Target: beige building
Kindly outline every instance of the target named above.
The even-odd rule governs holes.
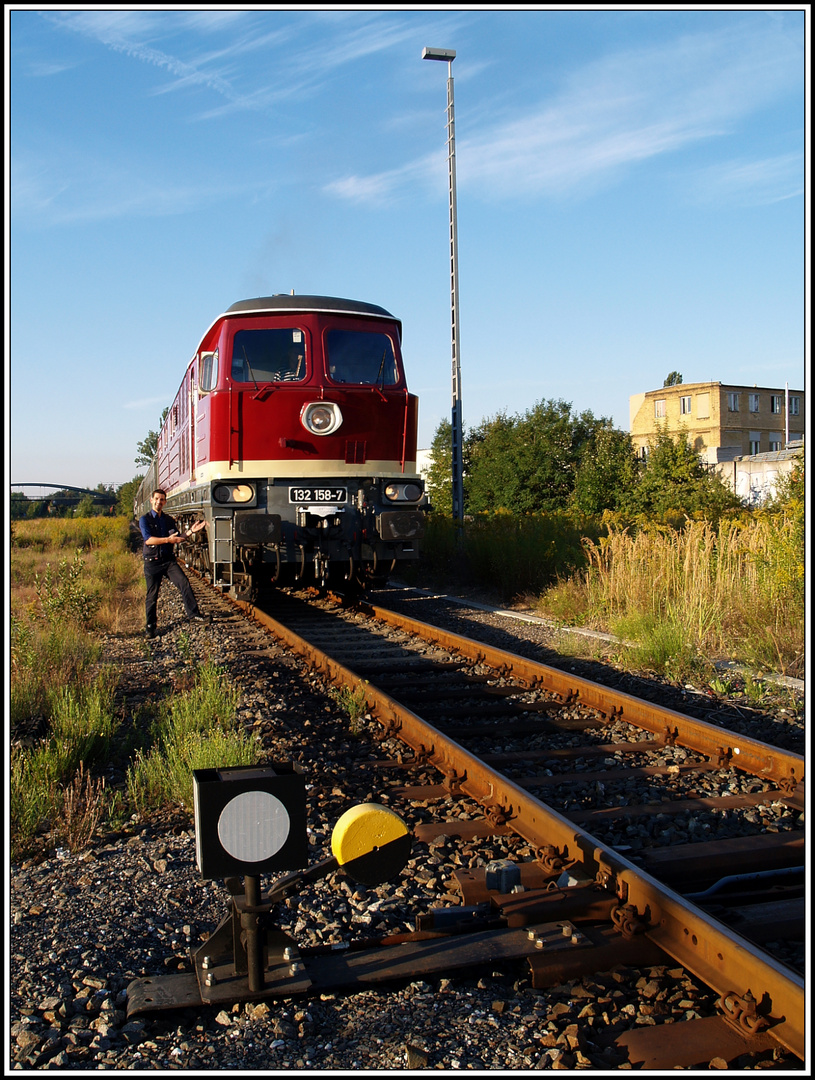
[[[785,450],[789,442],[801,440],[804,435],[805,399],[803,391],[767,387],[728,385],[717,382],[699,382],[669,386],[630,397],[630,436],[638,455],[644,457],[649,442],[655,442],[659,428],[673,434],[685,430],[692,445],[708,465],[732,462],[737,458]]]

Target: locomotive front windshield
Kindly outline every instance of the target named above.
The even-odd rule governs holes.
[[[327,359],[331,380],[337,383],[391,386],[398,382],[399,373],[392,341],[386,334],[372,332],[331,329],[326,334]]]
[[[304,380],[306,374],[305,353],[305,340],[303,331],[295,328],[240,329],[233,334],[231,376],[235,382],[252,383],[269,381],[278,382],[291,382]]]

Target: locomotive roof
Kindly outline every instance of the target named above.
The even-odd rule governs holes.
[[[282,312],[322,311],[335,313],[360,314],[395,320],[394,316],[384,308],[370,303],[328,296],[278,294],[268,297],[263,297],[238,301],[229,307],[225,313],[227,315],[233,314],[271,311]]]

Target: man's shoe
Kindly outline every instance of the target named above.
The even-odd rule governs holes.
[[[145,631],[145,636],[150,639],[155,638],[157,634],[157,627],[148,626]]]

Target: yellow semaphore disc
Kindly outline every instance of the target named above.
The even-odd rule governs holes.
[[[332,833],[331,844],[332,853],[339,863],[356,879],[366,884],[379,884],[398,874],[408,860],[411,846],[410,835],[406,824],[398,814],[386,807],[375,803],[365,803],[351,808],[340,817]]]

